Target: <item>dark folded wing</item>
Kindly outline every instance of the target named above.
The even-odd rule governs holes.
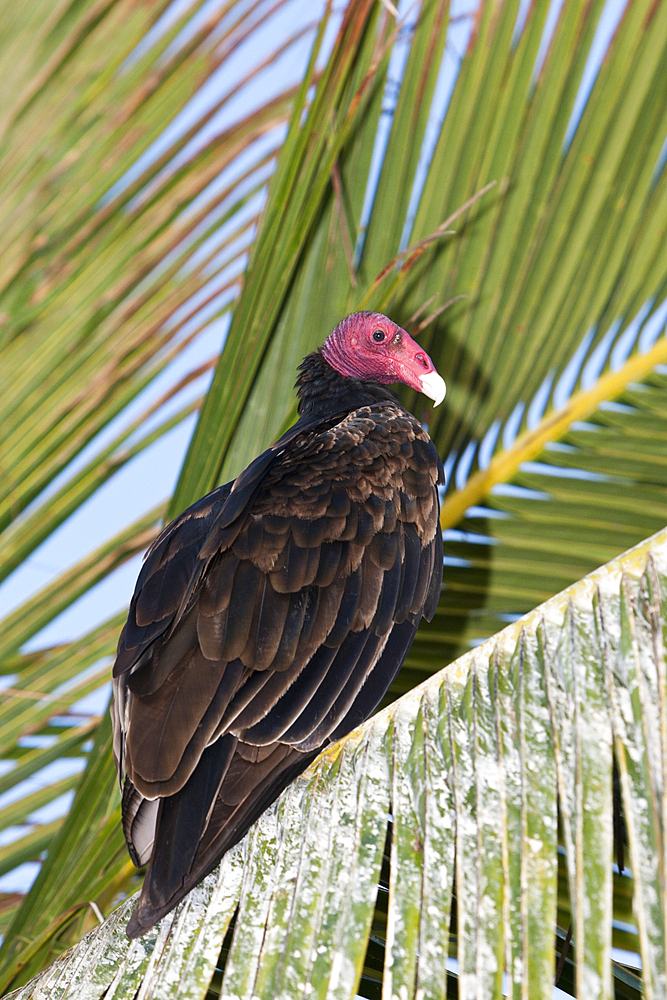
[[[150,554],[155,568],[146,572],[134,613],[135,629],[163,629],[147,642],[127,629],[137,655],[129,668],[127,654],[116,680],[116,716],[123,763],[135,797],[160,798],[155,853],[133,929],[139,934],[200,879],[328,740],[342,735],[373,712],[401,664],[418,623],[439,588],[442,566],[436,486],[440,465],[432,445],[418,423],[400,407],[359,410],[333,428],[295,437],[290,447],[265,467],[240,512],[233,493],[202,508],[196,530],[187,518]],[[186,563],[198,542],[197,563],[187,580]],[[234,502],[238,512],[231,518],[225,504]],[[187,543],[179,545],[180,532],[188,533]]]
[[[141,656],[172,624],[192,577],[198,567],[200,551],[211,527],[229,495],[233,483],[228,483],[209,494],[193,505],[166,527],[148,550],[136,584],[126,623],[121,633],[113,674],[116,678],[133,667]]]
[[[207,561],[202,559],[202,549],[214,526],[237,520],[256,491],[267,468],[281,456],[295,438],[318,427],[319,423],[298,421],[282,438],[263,453],[234,481],[217,488],[198,501],[167,525],[148,551],[136,584],[127,620],[120,637],[113,673],[115,679],[134,667],[144,652],[149,649],[156,639],[169,631],[179,619],[188,595],[199,580]]]

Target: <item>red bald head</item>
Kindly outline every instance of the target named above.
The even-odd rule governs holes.
[[[402,382],[430,397],[437,406],[444,398],[446,389],[444,381],[436,371],[431,359],[407,333],[385,316],[379,313],[359,312],[348,316],[335,328],[323,345],[322,353],[327,363],[342,375],[362,380],[371,380],[385,384]]]

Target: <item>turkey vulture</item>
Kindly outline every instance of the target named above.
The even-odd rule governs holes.
[[[141,936],[193,888],[323,747],[348,733],[375,710],[403,662],[421,618],[433,618],[441,587],[443,556],[437,484],[444,482],[443,466],[426,431],[385,386],[400,381],[428,395],[437,405],[445,396],[445,385],[429,358],[406,332],[381,314],[364,312],[350,315],[337,326],[320,349],[303,360],[297,382],[299,417],[294,426],[233,481],[204,496],[168,525],[148,551],[120,639],[113,674],[114,755],[122,787],[123,828],[132,862],[148,868],[141,895],[127,928],[129,938]]]

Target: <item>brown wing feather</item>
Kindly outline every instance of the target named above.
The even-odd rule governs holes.
[[[116,759],[132,788],[125,827],[129,842],[142,814],[141,849],[132,846],[133,857],[145,857],[151,822],[157,825],[156,846],[140,904],[128,932],[139,935],[182,897],[331,737],[375,708],[402,662],[427,599],[439,585],[441,570],[437,488],[441,467],[432,444],[416,420],[397,404],[381,403],[354,412],[333,426],[301,433],[269,461],[257,460],[260,473],[257,484],[244,472],[242,505],[229,485],[206,498],[166,529],[150,554],[139,581],[114,672]],[[161,842],[179,843],[188,825],[200,843],[177,859],[163,857]],[[137,797],[162,800],[160,810],[145,811]]]

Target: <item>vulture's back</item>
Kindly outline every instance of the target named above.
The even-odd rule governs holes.
[[[197,884],[322,747],[353,729],[375,710],[404,660],[421,617],[432,618],[440,591],[443,564],[437,487],[443,469],[434,447],[418,421],[395,401],[383,400],[320,421],[300,422],[234,482],[209,494],[168,526],[148,553],[121,638],[114,673],[115,756],[123,786],[124,831],[133,861],[149,866],[142,894],[127,931],[132,937],[143,933]]]

